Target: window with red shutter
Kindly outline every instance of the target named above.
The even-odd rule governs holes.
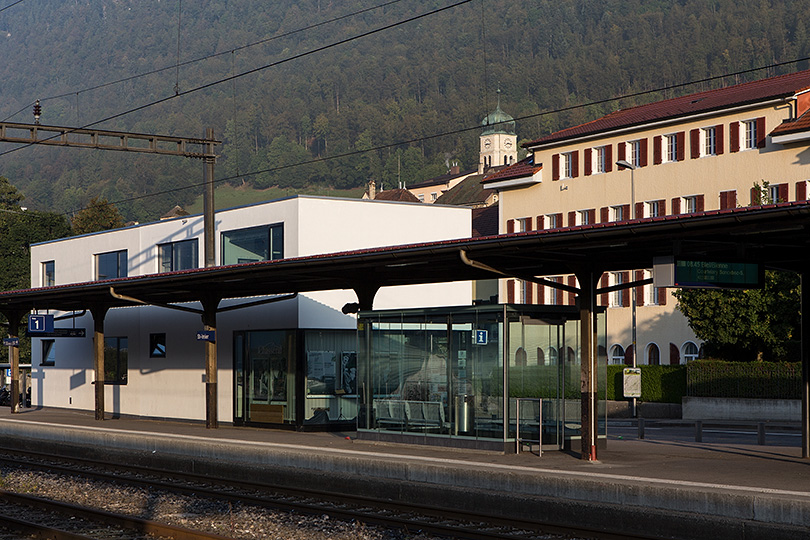
[[[756,119],[757,125],[757,148],[764,148],[766,145],[765,117],[761,117]]]
[[[618,143],[617,146],[617,160],[620,161],[626,160],[626,144],[624,143]]]
[[[542,216],[536,216],[536,230],[544,230],[544,216],[540,215]]]
[[[779,202],[785,202],[789,201],[789,186],[786,182],[778,185],[778,194]]]
[[[685,161],[685,132],[681,132],[677,133],[676,138],[677,136],[677,161]]]
[[[733,122],[729,124],[730,152],[734,153],[740,150],[740,122]]]
[[[676,198],[672,198],[671,203],[672,213],[673,215],[677,215],[681,213],[680,206],[680,197],[674,197]]]
[[[588,148],[584,150],[584,176],[590,176],[592,173],[592,148]]]
[[[701,156],[700,149],[700,133],[699,129],[694,129],[690,131],[690,157],[695,160]]]
[[[576,301],[576,295],[570,291],[567,296],[567,305],[575,305]],[[572,287],[576,287],[576,277],[573,275],[569,275],[567,281],[568,286]]]
[[[705,209],[705,196],[702,194],[696,196],[696,212],[703,212]]]
[[[612,158],[613,154],[612,149],[612,145],[605,146],[605,172],[612,172],[613,168],[613,160]]]
[[[635,213],[634,218],[637,219],[644,217],[644,203],[642,202],[639,202],[635,203]]]
[[[639,166],[644,167],[648,165],[648,139],[644,138],[639,141]]]
[[[572,211],[568,212],[568,226],[571,227],[576,226],[576,211]]]
[[[560,179],[560,155],[555,153],[552,157],[552,181],[556,181]]]
[[[511,279],[507,281],[507,304],[514,304],[515,298],[515,279]]]
[[[796,201],[803,201],[807,200],[807,181],[801,181],[796,183]]]
[[[716,155],[720,155],[724,153],[724,124],[719,125],[715,126],[715,144],[716,142],[715,151]]]
[[[635,286],[636,305],[641,306],[645,305],[644,290],[644,286]],[[634,281],[640,281],[644,279],[644,270],[636,270],[634,273]]]
[[[579,151],[572,151],[571,154],[571,178],[575,178],[579,176]]]
[[[653,164],[657,165],[662,163],[662,144],[663,138],[659,134],[653,138]]]
[[[604,207],[600,208],[600,223],[606,223],[610,221],[609,212],[609,208],[607,207]]]
[[[507,234],[515,232],[515,221],[514,219],[511,219],[507,220],[507,231],[506,229]]]

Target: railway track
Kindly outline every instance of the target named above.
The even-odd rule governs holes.
[[[228,537],[183,528],[143,519],[113,513],[27,495],[0,490],[0,528],[7,532],[0,532],[0,538],[19,538],[19,533],[38,538],[45,538],[53,540],[142,540],[160,538],[168,538],[176,540],[192,540],[196,539],[227,540]]]
[[[303,514],[326,515],[339,520],[354,521],[413,532],[474,540],[553,540],[566,539],[609,540],[629,537],[609,535],[593,531],[564,529],[540,522],[506,520],[493,516],[413,504],[397,503],[344,494],[337,494],[308,489],[292,489],[285,487],[232,481],[162,470],[154,470],[51,455],[26,452],[25,456],[0,453],[0,462],[9,466],[24,467],[91,479],[214,499]]]

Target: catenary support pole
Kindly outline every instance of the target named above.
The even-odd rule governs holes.
[[[105,420],[105,377],[104,354],[104,321],[108,310],[108,306],[95,306],[90,310],[93,317],[94,325],[94,336],[93,340],[94,360],[95,409],[95,420]]]
[[[214,193],[214,178],[215,158],[214,154],[213,129],[207,127],[205,137],[208,141],[205,146],[207,155],[204,160],[204,257],[205,267],[209,268],[216,265],[215,252],[215,216]]]
[[[20,380],[19,357],[19,344],[9,346],[9,357],[11,377],[11,413],[18,413],[20,408]],[[9,327],[8,338],[19,338],[19,326],[20,316],[17,312],[7,316]]]

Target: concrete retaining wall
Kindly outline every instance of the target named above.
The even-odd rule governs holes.
[[[801,422],[801,400],[750,399],[728,398],[684,397],[682,401],[682,419],[687,420],[719,420],[742,421],[768,421]]]

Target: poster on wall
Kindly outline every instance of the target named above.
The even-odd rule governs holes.
[[[308,373],[307,388],[309,394],[333,394],[335,391],[335,383],[337,375],[336,364],[336,353],[333,351],[310,351],[307,355],[307,365]]]
[[[348,352],[343,352],[341,355],[341,388],[345,394],[354,395],[357,393],[357,353],[352,351]]]

